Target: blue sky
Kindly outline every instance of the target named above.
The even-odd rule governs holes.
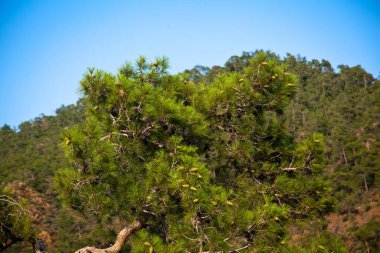
[[[327,59],[335,66],[342,64],[353,66],[359,64],[377,78],[380,74],[380,0],[264,0],[228,1],[218,0],[148,1],[144,0],[128,1],[106,0],[48,0],[42,1],[0,0],[0,126],[6,123],[14,127],[41,114],[50,115],[61,105],[74,104],[80,95],[78,91],[79,83],[87,67],[92,66],[114,73],[126,60],[133,61],[140,55],[145,55],[150,59],[164,55],[170,58],[171,72],[175,73],[198,64],[207,66],[222,65],[230,56],[257,49],[271,50],[283,57],[288,52],[295,55],[299,54],[309,59]]]

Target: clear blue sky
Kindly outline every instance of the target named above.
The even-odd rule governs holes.
[[[80,95],[78,91],[79,81],[89,65],[114,73],[126,60],[133,61],[140,55],[146,55],[149,59],[164,55],[170,58],[171,72],[175,73],[198,64],[209,66],[223,64],[230,56],[257,49],[271,50],[283,57],[288,52],[295,55],[299,54],[309,59],[327,59],[335,66],[342,64],[353,66],[359,64],[377,78],[380,74],[380,0],[298,0],[249,0],[243,1],[235,0],[225,1],[221,0],[153,1],[138,0],[134,1],[98,0],[48,0],[42,1],[0,0],[0,126],[6,123],[14,127],[41,114],[51,115],[60,105],[74,103]]]

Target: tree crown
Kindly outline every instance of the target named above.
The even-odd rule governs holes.
[[[115,75],[90,68],[81,83],[87,117],[83,124],[65,132],[63,145],[72,164],[71,168],[60,170],[55,178],[62,197],[80,210],[93,212],[105,222],[111,222],[116,217],[126,222],[137,220],[145,224],[145,228],[134,236],[132,251],[140,252],[149,247],[157,252],[214,251],[227,251],[252,247],[264,251],[272,251],[284,242],[285,226],[289,220],[304,217],[330,209],[333,201],[326,197],[327,185],[319,176],[324,164],[323,137],[317,134],[301,143],[296,143],[286,132],[283,111],[295,92],[296,79],[273,57],[269,57],[264,53],[257,53],[249,62],[242,72],[222,74],[211,82],[196,84],[191,81],[188,74],[171,75],[167,73],[168,63],[167,58],[158,58],[151,64],[143,57],[137,60],[137,67],[127,64]]]

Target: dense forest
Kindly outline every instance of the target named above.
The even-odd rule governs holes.
[[[115,75],[90,68],[81,82],[83,97],[75,105],[63,106],[56,110],[56,116],[41,116],[21,124],[15,130],[5,124],[0,130],[0,252],[30,252],[41,243],[45,244],[48,252],[73,252],[87,245],[104,248],[113,243],[120,230],[136,218],[141,222],[141,229],[126,242],[121,252],[380,252],[380,81],[359,66],[340,65],[336,71],[327,60],[308,60],[304,57],[289,55],[281,57],[271,52],[255,51],[232,57],[222,66],[207,67],[198,65],[177,75],[168,75],[165,57],[149,64],[142,56],[135,67],[128,63]],[[143,210],[136,203],[144,204],[145,199],[150,200]],[[176,167],[175,172],[165,168]]]

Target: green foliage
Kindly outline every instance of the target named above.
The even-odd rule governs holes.
[[[0,128],[0,183],[9,182],[20,180],[41,192],[52,192],[51,185],[51,179],[55,170],[59,167],[67,166],[67,162],[63,156],[62,151],[59,147],[60,135],[64,127],[68,127],[82,120],[80,101],[77,106],[72,105],[65,107],[63,106],[56,110],[57,116],[41,116],[36,118],[32,121],[28,121],[20,124],[18,131],[12,129],[6,125]]]
[[[380,167],[380,160],[378,155],[379,145],[380,86],[378,80],[359,66],[349,67],[345,65],[339,65],[339,72],[335,72],[330,63],[325,60],[320,61],[316,60],[307,61],[304,57],[288,55],[283,59],[271,52],[264,52],[268,57],[286,64],[288,71],[297,76],[298,80],[295,97],[286,108],[285,112],[288,128],[295,138],[302,139],[316,132],[324,134],[327,147],[326,151],[328,166],[330,173],[326,176],[332,183],[334,195],[339,199],[341,210],[350,206],[345,203],[346,199],[359,194],[364,190],[379,187]],[[193,76],[195,69],[184,71],[190,74],[190,79],[197,79],[198,83],[216,79],[224,73],[237,72],[241,73],[248,66],[250,59],[263,52],[257,51],[253,53],[243,52],[242,56],[232,56],[226,63],[224,67],[215,66],[202,75]]]
[[[28,214],[25,209],[27,204],[26,200],[21,201],[20,203],[14,199],[9,189],[1,189],[0,192],[0,250],[11,243],[14,243],[20,241],[28,241],[32,235],[30,225],[30,219]]]
[[[285,247],[279,252],[294,253],[331,253],[329,252],[338,253],[346,253],[347,251],[343,242],[338,237],[331,234],[325,231],[317,233],[313,232],[309,234],[303,238],[302,246],[295,246]]]
[[[83,119],[82,109],[80,100],[77,105],[63,106],[56,110],[56,116],[43,116],[38,117],[33,120],[22,123],[17,130],[13,129],[6,125],[0,128],[0,187],[7,189],[4,193],[7,197],[8,204],[13,203],[12,205],[3,206],[5,202],[1,204],[0,212],[0,217],[3,223],[13,231],[13,234],[5,234],[6,237],[1,237],[2,242],[6,238],[14,237],[15,240],[28,240],[28,234],[44,229],[50,234],[54,234],[53,248],[58,247],[63,239],[71,247],[65,248],[73,250],[77,248],[76,237],[69,237],[65,238],[66,233],[58,233],[57,224],[63,224],[58,222],[60,215],[70,217],[71,213],[66,209],[61,209],[58,216],[55,212],[45,211],[32,221],[28,214],[21,210],[29,210],[25,206],[26,201],[32,205],[39,205],[32,199],[24,200],[19,203],[10,200],[9,197],[13,199],[18,200],[25,197],[22,191],[18,191],[19,196],[13,196],[12,191],[9,187],[15,181],[21,181],[39,192],[50,205],[55,209],[59,204],[55,199],[54,191],[52,185],[52,178],[57,168],[68,166],[68,163],[64,157],[63,153],[59,146],[59,142],[61,141],[60,134],[65,127],[69,127],[79,122]],[[25,244],[17,243],[18,244],[7,249],[7,252],[30,252],[30,243]],[[74,224],[76,231],[81,228],[78,224]],[[89,225],[85,224],[82,228]]]
[[[346,209],[353,207],[346,200],[372,188],[379,187],[380,165],[380,159],[378,159],[379,141],[380,90],[379,82],[359,66],[352,67],[340,66],[340,72],[335,74],[327,60],[308,62],[304,60],[298,60],[290,56],[284,61],[288,62],[290,71],[298,73],[302,78],[301,88],[288,108],[289,127],[299,136],[316,131],[321,132],[326,136],[328,165],[330,173],[326,173],[332,182],[334,195],[341,201],[339,209]]]
[[[22,181],[42,193],[57,210],[52,217],[48,214],[32,224],[32,230],[42,224],[53,236],[52,252],[72,251],[84,245],[108,246],[114,239],[118,228],[136,218],[144,219],[149,225],[144,231],[145,237],[139,234],[132,238],[125,251],[149,252],[151,245],[155,251],[180,252],[190,248],[217,249],[236,248],[250,243],[253,251],[318,252],[320,245],[330,252],[339,252],[340,242],[324,232],[324,228],[310,228],[312,234],[299,245],[288,249],[285,225],[293,223],[294,219],[310,216],[317,218],[337,205],[339,212],[355,213],[357,203],[367,189],[369,193],[378,191],[380,174],[379,143],[380,87],[379,82],[359,66],[351,67],[341,65],[336,72],[328,61],[307,60],[299,56],[288,55],[283,59],[271,52],[255,51],[231,57],[224,66],[197,66],[178,75],[167,75],[168,59],[162,58],[152,64],[140,57],[136,68],[130,63],[125,64],[116,75],[90,69],[81,83],[85,98],[76,105],[63,106],[56,111],[56,116],[42,116],[21,124],[16,131],[5,124],[0,130],[0,182],[2,186],[16,180]],[[66,206],[61,206],[53,194],[52,177],[55,173],[62,199],[70,198]],[[359,246],[348,250],[361,252],[367,249],[365,237],[358,234],[351,239]],[[212,242],[201,244],[192,222],[199,220],[198,228]],[[70,158],[71,164],[64,158],[59,141]],[[362,228],[355,226],[354,231],[367,231],[370,222]],[[17,247],[6,252],[28,252]],[[220,226],[219,230],[209,230],[208,226]],[[88,216],[82,217],[77,211],[85,212]],[[19,219],[19,225],[29,223]],[[78,128],[73,125],[83,122]],[[335,196],[336,201],[326,195]],[[90,210],[96,217],[88,215]],[[229,235],[231,239],[223,242]]]
[[[361,242],[361,248],[364,252],[365,249],[368,252],[378,252],[380,249],[380,222],[375,220],[373,220],[363,225],[359,229],[355,229],[355,235],[357,239]]]
[[[331,193],[337,198],[338,212],[349,212],[353,211],[364,191],[378,191],[379,187],[380,166],[379,151],[380,136],[379,132],[380,98],[380,82],[359,66],[350,67],[343,65],[339,66],[339,72],[335,72],[330,63],[325,60],[320,61],[316,60],[308,61],[303,57],[288,55],[283,59],[270,52],[266,52],[268,57],[281,61],[287,65],[289,72],[297,76],[298,80],[297,91],[294,98],[287,107],[285,111],[288,129],[296,139],[301,140],[315,132],[320,132],[325,136],[327,169],[324,171],[325,179],[329,180],[331,187]],[[216,79],[224,73],[235,72],[242,72],[248,64],[250,59],[262,51],[251,53],[244,52],[241,56],[232,56],[223,67],[214,66],[203,75],[196,76],[198,83]],[[325,202],[327,207],[332,207],[333,203],[329,199]],[[195,73],[192,69],[186,73]],[[357,250],[353,248],[349,250]]]
[[[62,145],[71,163],[71,168],[60,170],[56,175],[56,183],[61,192],[60,196],[74,207],[85,212],[89,211],[97,215],[105,224],[115,216],[127,222],[139,220],[148,227],[133,238],[132,251],[183,252],[187,249],[211,251],[226,251],[249,247],[267,253],[276,249],[286,234],[286,224],[295,219],[323,213],[331,209],[333,202],[327,197],[328,185],[321,177],[321,172],[325,164],[322,137],[318,134],[297,144],[287,133],[284,112],[295,91],[296,78],[273,57],[260,53],[249,60],[242,73],[229,73],[221,74],[211,82],[195,83],[189,79],[189,74],[170,75],[166,73],[168,59],[160,58],[149,64],[143,56],[137,60],[137,69],[128,63],[115,75],[91,68],[81,82],[81,89],[84,94],[86,121],[79,126],[66,131]]]

